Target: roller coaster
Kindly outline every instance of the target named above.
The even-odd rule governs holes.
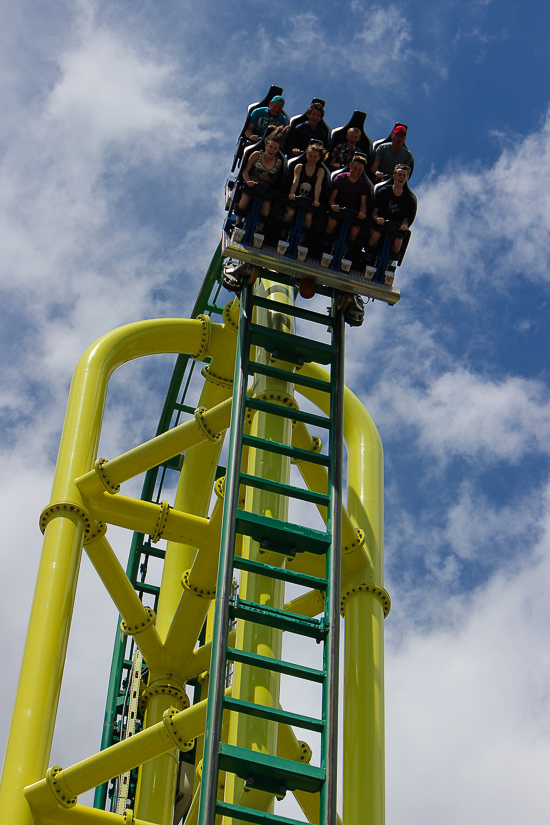
[[[342,241],[325,264],[315,258],[313,245],[301,251],[300,204],[285,247],[273,241],[271,226],[258,242],[253,202],[242,235],[236,232],[235,203],[238,175],[228,189],[228,218],[189,319],[161,319],[131,323],[101,337],[79,359],[71,386],[51,498],[39,518],[44,544],[0,788],[2,825],[63,824],[186,825],[247,822],[262,825],[384,825],[383,623],[391,604],[383,583],[383,454],[379,434],[369,414],[344,383],[345,297],[357,294],[394,305],[401,295],[390,280],[388,246],[379,253],[371,274],[359,267],[361,246],[348,267]],[[84,549],[119,613],[100,749],[87,748],[81,761],[66,767],[49,764],[81,557]],[[130,360],[174,352],[176,360],[156,433],[150,440],[108,460],[97,455],[109,380],[115,370]],[[127,566],[124,570],[106,535],[109,524],[124,528],[132,534]],[[228,270],[240,273],[239,295],[228,299],[222,286]],[[302,301],[314,292],[328,299],[327,314]],[[123,484],[143,476],[140,500],[122,491]],[[241,135],[233,169],[247,157]],[[78,801],[87,794],[93,805]]]

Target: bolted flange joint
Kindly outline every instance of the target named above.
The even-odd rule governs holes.
[[[84,541],[84,545],[89,545],[100,538],[106,534],[107,530],[107,526],[104,522],[99,521],[95,522],[92,522],[92,526],[89,534]]]
[[[342,549],[343,554],[349,553],[361,547],[365,544],[366,537],[364,532],[361,528],[356,528],[356,539],[349,544],[344,546]]]
[[[123,814],[122,816],[124,825],[134,825],[135,822],[134,813],[132,809],[126,809]]]
[[[309,764],[311,760],[312,756],[312,750],[310,746],[306,742],[302,740],[298,740],[300,754],[299,758],[301,762]]]
[[[210,345],[212,332],[212,322],[209,316],[200,313],[195,320],[200,321],[202,325],[201,340],[198,352],[191,356],[194,360],[199,361],[203,360],[207,353]]]
[[[173,720],[179,711],[178,711],[173,707],[169,707],[163,714],[163,727],[179,750],[185,752],[191,750],[194,745],[194,739],[188,740],[184,740],[179,734]]]
[[[164,499],[161,503],[156,525],[154,531],[151,535],[151,542],[156,543],[160,540],[169,514],[170,504]]]
[[[191,582],[191,570],[189,569],[183,572],[182,579],[181,579],[183,587],[199,597],[213,599],[216,594],[216,589],[210,590],[199,588]]]
[[[228,388],[233,386],[233,378],[225,378],[222,376],[217,375],[212,371],[211,366],[207,364],[203,367],[201,371],[201,375],[207,380],[214,384],[214,385]]]
[[[316,436],[312,436],[312,447],[310,451],[319,455],[322,451],[323,445],[321,439]],[[306,459],[300,459],[292,458],[291,463],[296,465],[301,463]]]
[[[81,520],[84,524],[84,542],[90,534],[92,527],[92,521],[88,512],[82,506],[70,501],[60,501],[50,505],[43,510],[40,517],[40,528],[42,533],[44,533],[49,522],[56,517],[64,517],[76,522]]]
[[[99,458],[94,465],[94,469],[97,476],[106,491],[113,495],[120,491],[120,484],[116,484],[109,480],[105,467],[109,464],[107,458]]]
[[[225,305],[222,314],[223,321],[226,326],[236,333],[238,330],[238,324],[240,305],[239,299],[236,297]]]
[[[152,608],[146,606],[144,610],[146,615],[143,620],[143,621],[138,624],[132,625],[127,624],[125,621],[121,621],[120,626],[121,629],[124,634],[134,636],[143,631],[155,623],[156,616]]]
[[[207,409],[203,407],[198,407],[195,411],[194,415],[196,423],[203,434],[212,442],[217,443],[221,440],[223,434],[219,433],[215,433],[209,429],[204,419],[204,413],[207,412]]]
[[[77,802],[77,797],[72,797],[66,786],[63,775],[63,769],[59,766],[51,766],[46,773],[46,781],[57,802],[61,807],[68,808],[73,808]]]
[[[187,709],[189,706],[189,700],[184,690],[178,683],[167,681],[163,682],[156,682],[146,687],[140,697],[139,704],[140,711],[144,713],[146,709],[147,703],[151,697],[163,695],[172,696],[179,700],[183,706],[182,709]]]
[[[287,407],[294,410],[299,410],[299,405],[293,397],[284,393],[270,392],[264,392],[252,395],[254,400],[273,402],[277,402],[279,405]],[[257,411],[247,407],[245,418],[246,423],[251,424],[253,417]],[[294,427],[296,422],[293,419],[292,423]]]
[[[225,482],[226,476],[222,476],[218,478],[214,485],[214,489],[216,496],[220,499],[224,500],[225,490]]]
[[[350,587],[346,590],[342,592],[340,606],[342,616],[345,616],[345,606],[346,602],[353,593],[360,592],[369,592],[373,594],[381,604],[384,612],[384,618],[388,617],[391,607],[391,600],[387,591],[383,588],[371,583],[360,583]]]

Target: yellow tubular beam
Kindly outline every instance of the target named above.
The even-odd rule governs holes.
[[[163,505],[119,495],[113,496],[105,492],[102,496],[92,499],[88,503],[91,514],[98,520],[155,536],[157,541],[161,538],[213,549],[220,545],[219,525],[215,525],[213,530],[208,519],[182,512],[171,507],[163,509]]]
[[[346,388],[344,406],[344,436],[348,452],[348,511],[353,521],[365,532],[367,549],[372,563],[352,571],[343,586],[345,625],[344,683],[344,795],[343,818],[346,825],[384,825],[385,815],[384,776],[384,685],[383,662],[383,524],[383,453],[379,434],[371,417],[353,393]],[[303,393],[326,412],[326,400],[321,393],[304,388]],[[303,372],[318,378],[326,371],[315,365],[307,365]]]
[[[208,440],[203,428],[205,428],[216,434],[226,430],[230,423],[232,400],[231,397],[211,409],[204,412],[200,417],[202,428],[196,418],[189,420],[129,451],[104,463],[100,469],[111,486],[117,486],[159,464]],[[99,495],[105,491],[105,486],[95,469],[75,481],[82,495],[87,498]]]
[[[206,699],[178,713],[170,719],[166,719],[72,766],[58,772],[55,777],[56,787],[60,789],[59,795],[51,789],[47,779],[43,779],[25,788],[24,794],[32,808],[38,812],[47,811],[57,806],[59,797],[64,796],[68,800],[75,799],[80,794],[92,789],[158,756],[174,749],[176,741],[187,742],[204,734],[206,710]]]
[[[324,594],[317,590],[309,591],[289,602],[285,603],[284,609],[292,613],[313,618],[324,610]]]
[[[219,554],[219,544],[216,552],[199,548],[191,567],[186,573],[182,593],[167,634],[164,647],[164,665],[170,671],[180,671],[190,655],[199,635],[212,599],[215,595]],[[210,522],[214,532],[220,536],[223,505],[222,499],[217,499]]]
[[[342,562],[343,566],[352,569],[361,569],[372,562],[364,546],[358,546],[358,534],[345,506],[342,505],[342,547],[343,555]],[[317,492],[326,493],[328,481],[328,473],[325,467],[305,461],[299,461],[297,466],[308,488]],[[306,425],[302,422],[296,422],[293,431],[293,446],[308,450],[314,450],[314,442]],[[318,508],[326,524],[326,507],[319,506]],[[302,389],[297,385],[297,392]]]
[[[346,589],[354,584],[353,593],[344,591],[345,639],[344,755],[344,799],[343,818],[347,825],[385,825],[384,765],[384,614],[380,597],[372,591],[373,584],[383,592],[383,453],[379,434],[369,414],[355,396],[348,392],[344,433],[348,446],[348,508],[352,517],[364,531],[373,567],[355,571],[353,581],[346,582]],[[371,585],[371,590],[359,589],[356,585]]]
[[[127,811],[125,815],[120,815],[80,805],[77,805],[70,809],[59,808],[40,817],[40,825],[156,825],[156,823],[135,817],[131,818],[131,811]]]
[[[124,570],[106,538],[102,535],[95,539],[86,543],[85,548],[88,556],[110,595],[122,618],[127,629],[128,635],[138,636],[137,642],[147,664],[151,668],[161,661],[162,653],[162,644],[156,628],[152,622],[151,617],[137,595]]]
[[[170,449],[173,454],[186,449],[173,508],[167,520],[163,536],[168,539],[157,608],[157,628],[164,645],[162,666],[151,671],[150,682],[159,685],[175,682],[184,687],[185,681],[182,671],[195,646],[210,604],[209,591],[215,592],[220,540],[222,501],[218,500],[211,517],[207,520],[223,439],[221,432],[229,426],[236,343],[236,325],[229,323],[223,327],[223,347],[219,346],[209,365],[201,370],[205,379],[195,417],[184,444],[173,440]],[[177,753],[171,752],[148,762],[139,772],[136,796],[136,813],[161,825],[172,825],[178,769]],[[170,696],[160,693],[148,700],[145,716],[145,726],[154,725],[162,719],[163,711],[171,704]],[[172,515],[179,511],[184,512],[194,525],[208,525],[207,535],[199,531],[180,533],[171,530]],[[115,477],[122,471],[127,475],[131,467],[135,468],[146,458],[135,453],[130,462],[125,457],[114,467]],[[106,473],[110,480],[111,461]],[[229,320],[227,306],[223,318]]]
[[[185,825],[197,825],[200,797],[201,785],[200,781],[199,781],[195,790],[193,794],[192,801],[188,810],[184,821]]]
[[[4,825],[31,825],[32,816],[22,792],[23,787],[43,776],[48,763],[76,587],[86,516],[76,516],[69,505],[51,517],[46,525],[42,556],[32,609],[0,789],[0,807]],[[89,348],[79,361],[72,382],[52,492],[52,503],[71,502],[82,507],[82,500],[73,480],[88,472],[95,462],[108,381],[113,371],[127,361],[147,355],[165,353],[199,353],[204,342],[204,323],[199,320],[161,319],[127,325],[105,335]],[[227,347],[218,325],[212,325],[208,354],[222,354]]]
[[[211,658],[211,642],[207,642],[192,653],[185,665],[183,676],[185,682],[189,681],[191,678],[195,678],[202,673],[209,671]],[[232,630],[229,634],[228,641],[229,646],[235,646],[236,631]]]

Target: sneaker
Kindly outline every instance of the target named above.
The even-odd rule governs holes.
[[[364,318],[364,302],[360,295],[352,295],[344,311],[344,319],[347,324],[353,327],[362,325]]]
[[[242,289],[244,279],[251,275],[253,267],[249,264],[238,261],[228,260],[223,264],[222,271],[222,284],[225,289],[236,294],[240,293]]]

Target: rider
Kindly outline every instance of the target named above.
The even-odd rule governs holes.
[[[367,215],[367,208],[371,193],[371,185],[365,174],[366,159],[360,155],[354,155],[348,172],[339,173],[334,177],[332,189],[328,204],[333,213],[338,213],[341,208],[349,208],[355,210],[359,221],[364,221]],[[338,222],[335,216],[330,215],[327,222],[326,233],[326,245],[328,246]],[[356,240],[360,229],[360,225],[352,225],[347,239],[351,242]]]
[[[250,116],[250,122],[244,133],[251,143],[258,142],[268,127],[286,126],[288,123],[288,117],[284,114],[283,109],[285,102],[284,97],[277,95],[272,98],[267,107],[261,107],[254,110]]]
[[[393,182],[375,188],[374,207],[372,212],[373,226],[370,232],[368,252],[375,253],[376,247],[381,234],[374,226],[383,225],[386,220],[399,224],[399,231],[407,231],[413,218],[416,206],[414,198],[405,188],[411,170],[406,164],[398,164],[395,168],[393,175]],[[396,258],[401,248],[403,237],[394,237],[391,248],[392,255]]]
[[[405,164],[412,168],[413,158],[412,154],[405,145],[407,134],[407,127],[401,124],[397,124],[391,134],[391,141],[379,144],[376,149],[373,163],[370,170],[374,175],[378,181],[390,179],[397,164]]]
[[[288,126],[275,128],[265,140],[265,149],[252,152],[243,171],[242,177],[245,183],[245,187],[238,204],[240,214],[237,218],[236,225],[240,226],[242,222],[242,217],[248,206],[256,184],[263,184],[270,188],[274,187],[280,176],[284,171],[284,162],[279,155],[279,151],[283,144],[288,130]],[[270,200],[266,198],[262,203],[260,210],[260,214],[263,219],[258,225],[258,231],[263,232],[265,221],[270,211]]]
[[[290,135],[286,153],[289,158],[298,156],[307,149],[308,145],[313,141],[325,144],[328,138],[328,131],[326,126],[323,122],[325,111],[323,105],[318,102],[313,102],[309,107],[306,114],[306,122],[299,124]]]
[[[311,199],[313,207],[318,207],[320,203],[320,196],[325,173],[322,163],[325,159],[327,154],[322,144],[313,141],[307,148],[305,162],[297,163],[294,168],[294,176],[289,195],[289,201],[294,201],[298,197],[305,197]],[[296,210],[289,204],[282,220],[287,227],[292,223]],[[303,226],[305,230],[311,228],[312,214],[308,211],[304,217]]]

